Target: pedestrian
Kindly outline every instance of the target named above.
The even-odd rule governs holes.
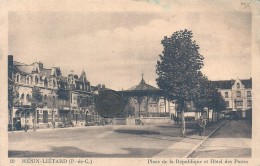
[[[53,119],[52,124],[53,130],[55,127],[55,121]]]
[[[204,116],[200,116],[199,123],[198,122],[199,130],[199,137],[200,135],[202,139],[203,137],[206,125],[206,120],[202,117]]]

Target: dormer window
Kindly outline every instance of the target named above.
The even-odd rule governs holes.
[[[37,76],[35,76],[35,84],[38,84],[39,80]]]
[[[28,75],[26,78],[26,84],[30,84],[30,77]]]
[[[240,84],[238,83],[236,85],[238,90],[240,88]]]
[[[20,75],[18,73],[16,76],[16,82],[20,82]]]

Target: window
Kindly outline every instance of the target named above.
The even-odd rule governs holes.
[[[21,97],[21,102],[25,101],[24,100],[24,94],[22,94]]]
[[[228,98],[228,92],[225,92],[225,98]]]
[[[46,78],[44,81],[44,87],[47,88],[48,86],[48,82]]]
[[[19,92],[16,93],[16,98],[19,99]]]
[[[238,83],[236,85],[238,90],[240,88],[240,84]]]
[[[247,100],[247,106],[250,107],[252,106],[252,101],[251,100]]]
[[[30,84],[30,77],[28,75],[26,79],[26,84]]]
[[[39,77],[35,76],[35,84],[38,84],[39,79],[37,78]]]
[[[247,91],[247,97],[251,97],[251,91]]]
[[[240,107],[243,106],[243,101],[236,101],[235,104],[236,107]]]
[[[48,111],[43,111],[43,123],[48,123]]]
[[[241,92],[239,91],[235,92],[237,93],[237,97],[241,97]]]
[[[28,98],[30,98],[28,93],[26,96],[26,102],[29,102],[30,99]]]
[[[229,107],[229,101],[226,101],[226,106]]]
[[[20,74],[16,75],[16,82],[19,82],[20,80],[20,75],[18,75]]]

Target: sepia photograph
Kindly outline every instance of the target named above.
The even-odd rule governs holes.
[[[195,165],[204,164],[208,165],[231,164],[249,165],[249,161],[253,155],[253,127],[252,118],[254,114],[253,99],[254,94],[252,69],[253,63],[253,15],[248,1],[237,1],[240,10],[226,10],[206,8],[206,10],[174,10],[180,3],[161,0],[150,0],[144,1],[130,0],[124,2],[126,6],[160,7],[160,10],[97,10],[8,10],[8,48],[4,58],[6,65],[6,88],[8,93],[5,99],[8,110],[6,114],[7,124],[0,123],[7,130],[7,156],[11,163],[18,159],[21,165],[34,164],[62,164],[79,165],[79,163],[95,165],[95,159],[103,159],[107,162],[111,159],[142,159],[147,165]],[[185,3],[185,8],[197,3]]]

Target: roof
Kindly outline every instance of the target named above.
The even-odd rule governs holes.
[[[28,65],[21,62],[13,61],[13,64],[16,65]]]
[[[20,71],[21,72],[29,74],[33,72],[31,71],[34,71],[34,65],[14,65],[14,68],[17,69],[18,73]]]
[[[252,88],[252,78],[249,79],[241,80],[241,82],[245,87],[246,88]]]
[[[47,69],[43,68],[42,70],[41,68],[39,75],[41,76],[45,76],[49,77],[51,74],[52,69]]]
[[[221,80],[219,81],[211,81],[211,82],[216,88],[225,89],[232,89],[232,87],[235,82],[235,80]],[[240,80],[243,85],[246,87],[244,88],[252,88],[252,78],[248,79]]]
[[[159,89],[150,85],[145,82],[143,78],[142,79],[138,85],[134,86],[127,90],[128,91],[159,91]]]
[[[224,89],[231,89],[233,84],[234,84],[234,80],[222,80],[220,81],[211,81],[211,82],[213,85],[214,86],[217,88]]]
[[[67,81],[67,77],[61,75],[59,76],[58,77],[58,78],[65,82]]]

